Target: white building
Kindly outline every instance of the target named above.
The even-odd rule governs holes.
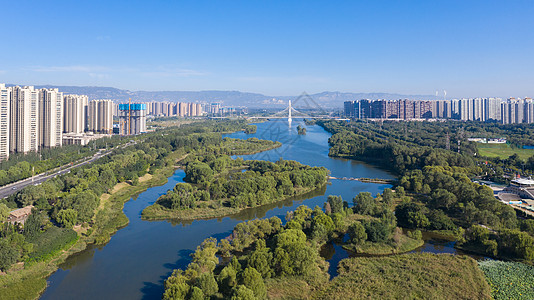
[[[10,112],[11,90],[6,88],[5,84],[0,84],[0,161],[8,159],[10,150],[9,144],[10,140],[10,124],[9,120],[10,116]]]
[[[86,126],[86,118],[88,106],[88,96],[84,95],[65,95],[64,98],[64,105],[63,132],[68,133],[73,133],[77,134],[84,133]]]
[[[58,89],[41,89],[39,92],[39,142],[40,146],[48,148],[53,147],[57,147],[62,145],[63,119],[63,93],[58,91]]]
[[[39,91],[35,90],[33,86],[28,86],[22,87],[16,86],[11,88],[10,117],[10,140],[9,142],[10,152],[21,152],[25,153],[31,151],[38,151],[39,147]]]
[[[110,100],[93,100],[89,102],[87,117],[87,129],[90,131],[109,134],[113,132],[113,102]]]

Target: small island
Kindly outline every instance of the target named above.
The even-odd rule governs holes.
[[[299,125],[297,127],[297,131],[299,135],[306,135],[306,128]]]
[[[150,220],[163,219],[170,219],[189,220],[220,217],[237,213],[245,209],[284,200],[291,197],[301,195],[326,185],[328,170],[322,167],[312,167],[301,164],[295,161],[280,160],[276,162],[261,161],[257,160],[245,161],[241,158],[233,159],[226,155],[190,155],[181,162],[186,174],[185,183],[179,183],[166,194],[159,197],[156,203],[143,210],[142,218]]]

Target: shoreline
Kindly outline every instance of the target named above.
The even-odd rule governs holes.
[[[186,221],[203,220],[227,217],[241,212],[248,209],[255,208],[288,200],[294,197],[298,197],[319,189],[326,185],[326,183],[321,186],[303,190],[297,194],[293,195],[264,204],[251,207],[238,208],[224,207],[214,209],[212,208],[208,208],[180,210],[175,211],[164,207],[156,203],[145,208],[142,213],[141,219],[148,221],[163,221],[167,220]]]

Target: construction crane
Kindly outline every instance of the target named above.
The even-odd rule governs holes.
[[[128,115],[128,135],[131,135],[131,98],[129,98]]]

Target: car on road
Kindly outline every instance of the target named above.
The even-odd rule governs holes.
[[[13,187],[12,190],[16,190],[17,188],[18,187]]]

